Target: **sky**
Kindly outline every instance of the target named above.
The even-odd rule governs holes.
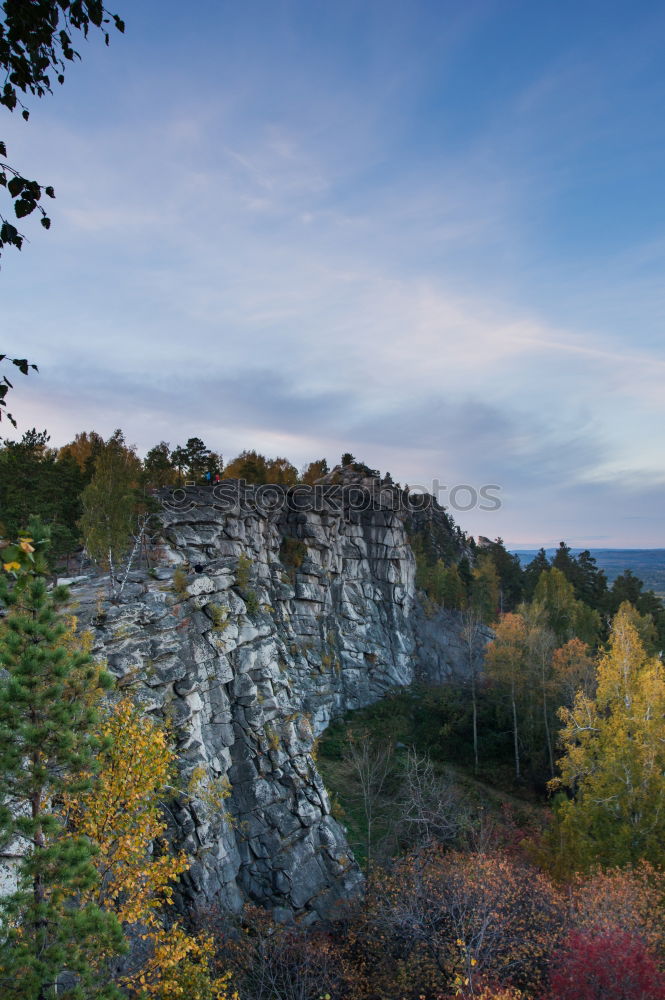
[[[663,491],[665,246],[665,7],[661,2],[460,0],[189,0],[119,0],[109,7],[126,19],[126,34],[79,42],[82,57],[53,95],[31,103],[29,123],[2,109],[0,132],[15,166],[57,189],[49,233],[30,218],[23,251],[5,250],[0,273],[1,352],[37,362],[40,374],[16,378],[11,407],[21,427],[47,428],[56,446],[87,428],[108,436],[118,426],[141,453],[163,439],[173,446],[196,434],[228,460],[247,447],[302,464],[325,456],[332,465],[347,451],[409,485],[437,489],[440,502],[467,507],[483,486],[494,486],[500,509],[450,510],[463,529],[525,548],[567,542],[576,547],[665,547]]]

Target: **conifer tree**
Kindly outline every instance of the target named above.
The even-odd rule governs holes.
[[[152,488],[159,488],[169,485],[174,485],[178,479],[178,472],[172,459],[170,447],[168,442],[162,441],[147,452],[143,465],[143,483]]]
[[[446,568],[443,580],[442,594],[444,606],[450,609],[459,610],[464,609],[466,605],[467,599],[466,589],[460,575],[457,565],[454,564]]]
[[[471,587],[471,603],[476,607],[484,623],[489,624],[495,620],[499,609],[499,597],[500,593],[499,578],[494,561],[489,553],[481,553],[474,569]]]
[[[544,548],[541,548],[531,562],[524,568],[524,594],[527,600],[531,600],[542,573],[550,569],[550,564]]]
[[[7,609],[0,636],[0,843],[18,856],[16,890],[0,900],[0,995],[8,1000],[44,1000],[57,992],[58,997],[109,998],[118,994],[100,967],[99,954],[116,954],[124,949],[124,938],[117,917],[79,899],[99,878],[93,863],[93,848],[87,838],[69,833],[60,806],[64,792],[78,786],[78,775],[95,773],[94,694],[109,685],[110,677],[93,664],[88,654],[74,651],[63,641],[67,630],[57,611],[68,594],[64,588],[47,589],[36,540],[24,536],[17,545],[3,547],[4,573],[0,573],[0,603]]]

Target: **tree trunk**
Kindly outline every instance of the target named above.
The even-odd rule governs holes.
[[[542,679],[543,697],[543,714],[545,731],[551,777],[554,777],[555,772],[554,767],[553,752],[548,715],[548,707],[544,673],[543,671]]]
[[[511,695],[513,719],[514,752],[515,760],[515,768],[516,778],[519,780],[521,776],[520,769],[520,763],[518,739],[518,729],[516,703],[515,692],[515,683],[513,679],[511,686]]]
[[[41,954],[45,946],[46,922],[42,918],[34,920],[35,950],[37,954]],[[33,878],[32,885],[33,898],[36,910],[44,903],[45,895],[42,873],[36,873]],[[41,812],[41,805],[42,795],[41,790],[33,794],[31,802],[31,815],[33,819],[38,819]],[[47,844],[41,825],[36,828],[33,839],[36,851],[43,850]],[[49,985],[42,983],[39,989],[38,1000],[48,1000]],[[33,765],[39,763],[33,760]]]
[[[108,554],[109,568],[109,596],[111,601],[115,596],[115,572],[113,560],[112,550],[109,546]]]
[[[474,774],[478,774],[479,766],[478,741],[477,714],[477,699],[476,680],[475,671],[472,674],[472,699],[473,721],[473,734],[474,756]]]

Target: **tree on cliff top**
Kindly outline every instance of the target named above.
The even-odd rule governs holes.
[[[83,514],[79,522],[87,552],[91,558],[110,574],[109,583],[110,591],[113,596],[115,574],[124,558],[131,549],[137,523],[137,490],[141,476],[141,464],[133,448],[127,447],[122,432],[118,429],[105,444],[96,461],[94,475],[82,494]]]

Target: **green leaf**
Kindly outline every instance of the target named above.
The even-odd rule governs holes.
[[[6,144],[2,141],[0,141],[0,155],[5,156],[7,155]]]
[[[46,229],[50,229],[51,223],[51,219],[46,216],[44,216],[40,221],[42,226]]]
[[[55,198],[55,194],[54,189],[53,187],[49,185],[44,188],[45,194],[49,197],[53,199]]]
[[[22,112],[22,116],[25,121],[29,120],[30,113],[27,109],[23,109]]]

